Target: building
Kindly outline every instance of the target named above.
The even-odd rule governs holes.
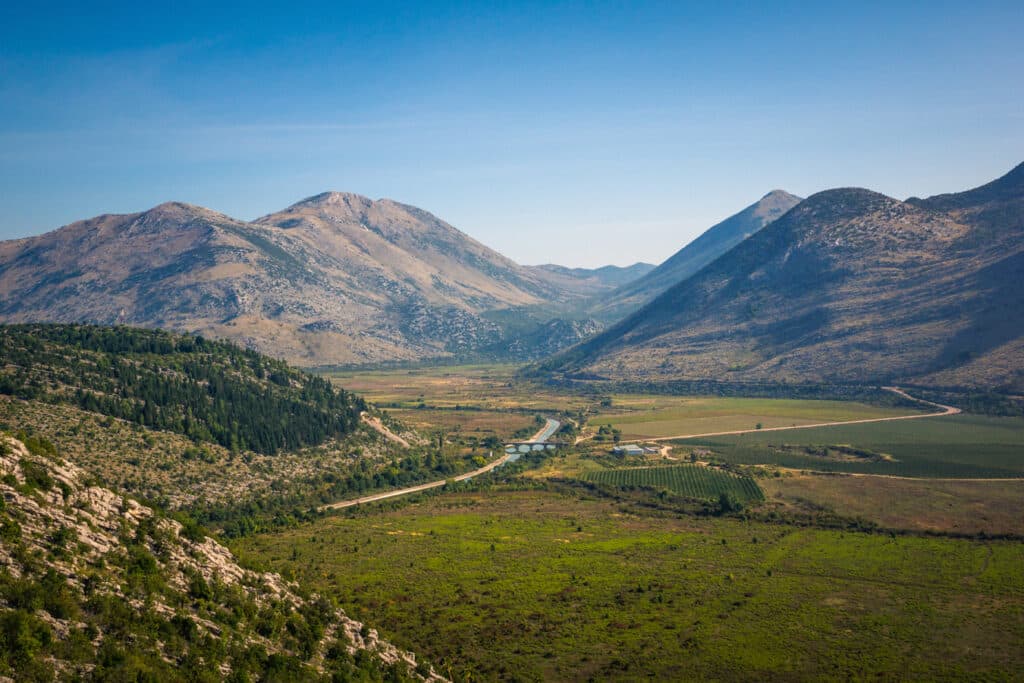
[[[644,455],[644,449],[638,445],[632,444],[617,446],[612,449],[612,453],[616,455],[624,455],[635,456]]]

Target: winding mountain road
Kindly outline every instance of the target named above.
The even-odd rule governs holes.
[[[449,480],[445,479],[414,486],[370,495],[354,499],[336,502],[322,506],[320,510],[340,509],[424,491],[444,486]],[[520,455],[517,453],[507,453],[476,470],[451,477],[452,481],[460,482],[489,472],[506,463],[512,455]],[[527,443],[543,443],[561,426],[559,421],[548,418],[546,423]]]

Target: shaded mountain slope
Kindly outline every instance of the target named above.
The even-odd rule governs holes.
[[[661,264],[643,276],[622,285],[612,292],[603,296],[587,310],[589,314],[606,321],[616,320],[646,304],[671,287],[689,277],[711,262],[797,205],[802,199],[781,190],[774,190],[736,214],[713,226]]]
[[[666,380],[690,378],[790,381],[914,381],[933,384],[1018,388],[1024,385],[1024,355],[1022,351],[1024,296],[1019,285],[1024,278],[1024,177],[1020,166],[1002,179],[967,193],[903,202],[860,188],[835,189],[815,195],[616,326],[542,365],[547,370],[621,378]]]

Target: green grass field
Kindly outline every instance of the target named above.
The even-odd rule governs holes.
[[[916,477],[963,478],[1009,478],[1024,477],[1024,418],[1006,418],[971,415],[956,416],[807,429],[788,432],[757,433],[679,441],[680,444],[710,447],[718,457],[733,463],[778,465],[784,467],[822,471],[851,472]],[[832,444],[853,446],[891,455],[893,459],[876,461],[833,460],[802,454],[795,447],[804,444]]]
[[[758,501],[764,499],[764,494],[755,481],[750,477],[733,474],[719,469],[698,465],[683,464],[673,466],[620,468],[590,472],[583,475],[584,480],[615,486],[663,488],[687,497],[705,499],[717,499],[721,493],[732,493],[739,501]]]
[[[759,479],[759,483],[770,503],[788,505],[799,509],[809,503],[847,518],[862,518],[885,528],[961,534],[1014,535],[1024,537],[1024,517],[1021,513],[1021,504],[1024,500],[1024,479],[969,479],[903,478],[812,473],[808,474],[789,472],[784,476]]]
[[[660,438],[688,434],[699,434],[738,430],[753,429],[760,423],[763,428],[780,427],[896,416],[916,412],[912,409],[874,406],[855,402],[827,400],[687,397],[621,395],[613,397],[612,407],[603,408],[601,413],[592,419],[591,423],[610,424],[621,431],[624,439]]]
[[[1024,559],[1020,543],[857,534],[707,517],[646,516],[619,504],[556,493],[487,491],[440,496],[390,512],[333,517],[281,533],[246,538],[233,546],[242,555],[298,577],[312,587],[336,597],[355,616],[376,625],[386,637],[423,655],[459,680],[849,680],[884,679],[1007,680],[1018,675],[1024,640]]]

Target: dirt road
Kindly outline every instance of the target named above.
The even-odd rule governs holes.
[[[424,491],[444,486],[448,480],[436,481],[396,490],[374,494],[351,500],[341,501],[323,506],[321,510],[339,509]],[[476,470],[452,477],[453,481],[460,482],[484,474],[506,463],[513,454],[506,454]],[[549,418],[544,426],[531,438],[530,442],[538,442],[546,438],[558,428],[559,422]]]
[[[401,445],[406,448],[410,448],[410,444],[403,438],[394,433],[384,425],[379,417],[372,417],[364,411],[360,416],[364,423],[381,434],[386,438]]]
[[[931,413],[918,413],[907,415],[878,418],[830,422],[758,429],[749,429],[653,438],[647,439],[637,439],[637,441],[652,442],[707,437],[794,430],[833,426],[858,424],[915,419],[959,414],[961,410],[955,407],[939,404],[914,397],[897,387],[881,387],[884,389],[907,399],[933,406],[942,410]]]

